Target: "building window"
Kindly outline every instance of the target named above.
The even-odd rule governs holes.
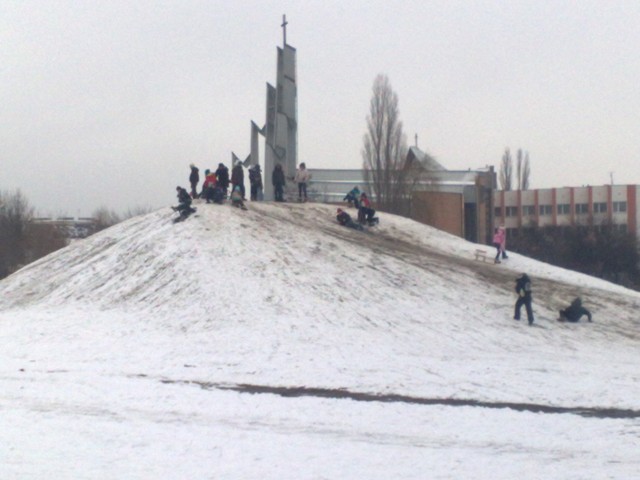
[[[507,206],[506,209],[506,217],[513,217],[518,215],[518,207],[512,206]]]
[[[526,205],[522,207],[523,209],[523,216],[534,216],[535,214],[535,206],[533,205]]]
[[[494,212],[494,216],[497,217],[501,217],[502,215],[502,208],[498,206],[499,207],[495,207]]]
[[[550,205],[540,205],[539,208],[539,214],[542,216],[547,215],[551,215],[552,213],[552,206]]]
[[[568,215],[570,212],[570,205],[568,204],[558,204],[557,207],[557,213],[560,215]]]
[[[589,210],[588,209],[588,204],[584,203],[580,203],[575,205],[576,214],[588,214]]]
[[[627,202],[619,201],[621,202],[613,202],[613,212],[626,212],[627,210]]]
[[[595,213],[606,213],[607,211],[607,203],[605,202],[598,202],[593,204],[594,212]]]

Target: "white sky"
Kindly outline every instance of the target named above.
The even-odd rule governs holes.
[[[205,169],[230,160],[232,150],[242,157],[248,155],[250,122],[265,123],[265,82],[275,83],[276,47],[282,43],[281,14],[289,19],[287,41],[298,50],[299,158],[312,168],[359,168],[360,153],[373,80],[378,73],[386,73],[399,97],[401,117],[409,144],[419,135],[419,145],[450,169],[477,168],[491,163],[497,167],[506,146],[530,152],[532,188],[609,183],[611,171],[615,183],[640,183],[636,152],[640,136],[638,81],[640,60],[635,49],[640,45],[640,3],[633,1],[518,1],[514,2],[428,1],[228,1],[0,1],[0,190],[22,189],[41,214],[88,214],[102,204],[118,211],[139,206],[156,207],[173,203],[176,184],[186,185],[190,161]]]

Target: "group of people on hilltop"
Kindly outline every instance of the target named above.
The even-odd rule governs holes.
[[[200,181],[200,171],[194,164],[190,164],[189,184],[191,188],[190,199],[203,198],[208,203],[223,203],[225,199],[229,198],[233,205],[244,208],[244,202],[246,201],[245,174],[241,161],[237,161],[230,172],[223,163],[219,163],[218,168],[214,172],[208,169],[204,173],[205,177],[202,186],[202,191],[198,194],[198,185]],[[248,168],[251,201],[260,201],[264,199],[262,173],[260,165],[256,164]],[[296,172],[295,176],[290,178],[298,185],[298,200],[305,203],[308,199],[307,185],[311,177],[303,161]],[[276,164],[272,173],[272,182],[275,194],[275,201],[280,202],[285,201],[284,190],[286,183],[285,173],[281,164]],[[183,196],[179,197],[180,206],[186,203]],[[229,195],[229,187],[231,187],[231,192]],[[186,207],[181,210],[187,211]]]

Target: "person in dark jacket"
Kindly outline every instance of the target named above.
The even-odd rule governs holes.
[[[565,321],[574,323],[579,322],[582,316],[587,316],[589,322],[592,322],[592,316],[589,310],[588,310],[582,306],[582,301],[580,297],[576,297],[572,302],[568,308],[559,310],[560,318],[559,316],[558,321]]]
[[[178,219],[184,219],[197,210],[191,207],[192,199],[187,190],[179,186],[176,187],[178,201],[179,203],[177,207],[172,207],[173,210],[179,212],[180,216]]]
[[[515,290],[518,295],[518,298],[515,305],[514,320],[520,320],[520,315],[521,307],[524,305],[526,309],[529,326],[533,325],[534,319],[532,308],[532,296],[531,281],[527,274],[525,273],[516,279],[516,283]]]
[[[245,195],[244,176],[244,170],[242,166],[241,162],[237,161],[231,172],[231,179],[232,191],[235,191],[235,187],[238,186],[240,187],[240,191],[242,195],[243,200],[247,199]]]
[[[191,195],[194,199],[198,198],[197,190],[197,186],[199,182],[199,169],[192,163],[190,166],[191,172],[189,177],[189,181],[191,186]]]
[[[364,227],[358,223],[353,221],[351,217],[348,213],[344,211],[340,208],[338,208],[336,218],[339,224],[346,227],[351,228],[362,231],[364,230]]]
[[[225,198],[227,198],[228,189],[229,185],[229,172],[227,167],[223,163],[219,163],[218,167],[215,173],[217,180],[217,186],[221,188],[223,192]]]
[[[249,169],[250,191],[250,197],[252,201],[258,201],[263,188],[262,177],[261,169],[259,164],[256,164]]]
[[[272,173],[272,184],[274,187],[274,194],[276,202],[283,202],[284,200],[283,194],[285,183],[286,185],[284,172],[281,164],[276,164]]]

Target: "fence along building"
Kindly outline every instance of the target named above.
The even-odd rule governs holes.
[[[638,185],[605,185],[601,186],[568,187],[519,191],[495,191],[494,196],[495,211],[494,216],[494,226],[504,225],[508,232],[514,234],[518,229],[551,226],[596,226],[611,224],[631,233],[640,238],[638,217],[640,194]]]

